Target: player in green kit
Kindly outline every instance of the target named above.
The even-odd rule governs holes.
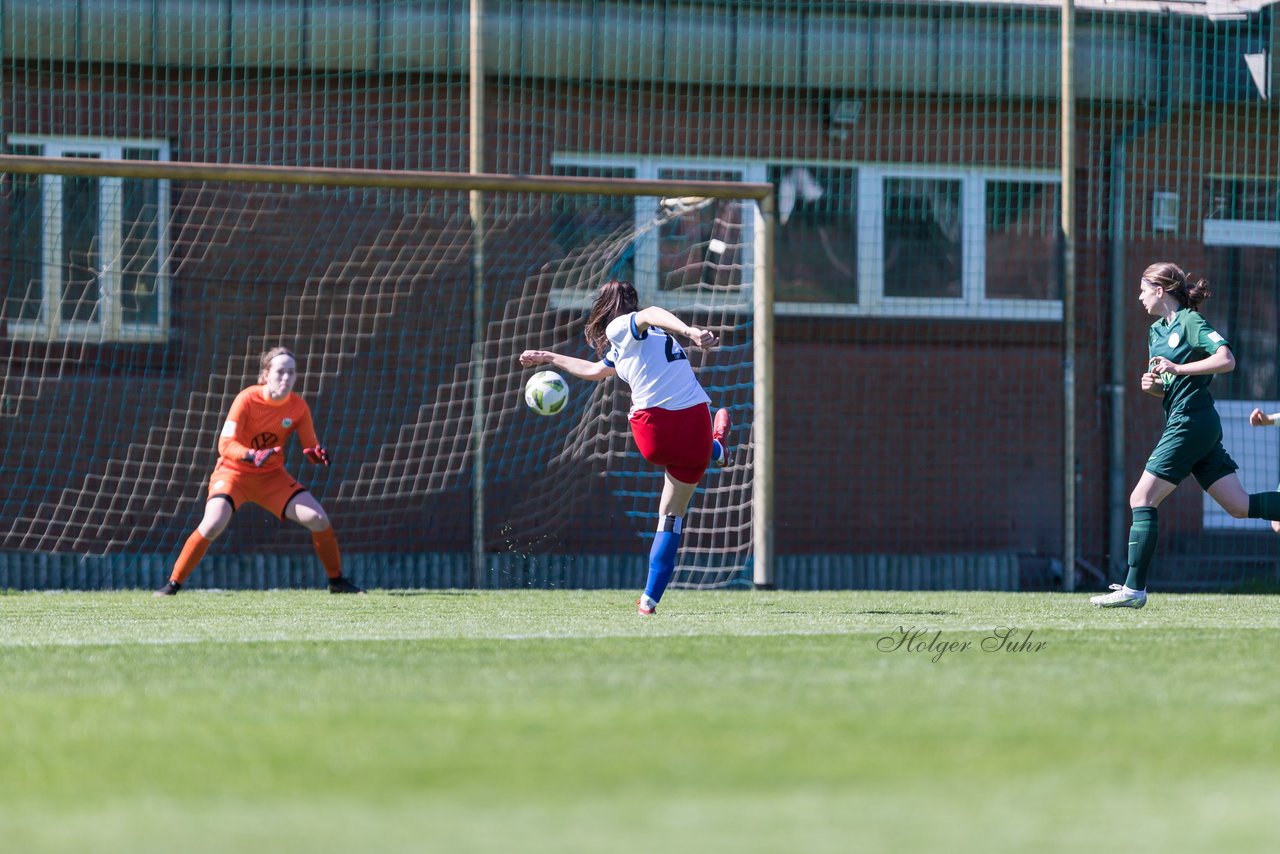
[[[1138,298],[1146,311],[1157,318],[1149,330],[1149,367],[1140,380],[1142,391],[1163,399],[1166,426],[1129,499],[1133,518],[1128,545],[1128,574],[1124,584],[1111,584],[1112,592],[1090,598],[1096,606],[1142,608],[1146,603],[1146,578],[1158,538],[1158,506],[1187,475],[1193,475],[1205,491],[1233,517],[1280,520],[1280,492],[1247,494],[1235,473],[1238,467],[1223,447],[1221,423],[1208,387],[1213,375],[1233,371],[1236,361],[1225,338],[1211,327],[1197,309],[1210,294],[1206,281],[1191,278],[1177,265],[1165,262],[1149,266],[1142,276]]]
[[[1254,408],[1249,417],[1249,421],[1252,426],[1256,426],[1267,427],[1280,425],[1280,412],[1274,413],[1265,413],[1259,408]],[[1277,533],[1280,533],[1280,521],[1273,521],[1270,528]],[[1278,485],[1276,490],[1280,491],[1280,485]]]

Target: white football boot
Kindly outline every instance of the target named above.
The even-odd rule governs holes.
[[[1111,584],[1109,589],[1114,592],[1091,597],[1090,602],[1096,606],[1106,608],[1124,607],[1138,609],[1145,606],[1147,599],[1146,590],[1133,590],[1121,584]]]

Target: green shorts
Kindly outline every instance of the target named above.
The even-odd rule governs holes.
[[[1223,448],[1221,423],[1216,408],[1206,407],[1189,412],[1183,412],[1170,416],[1159,441],[1149,457],[1144,469],[1155,476],[1175,484],[1179,483],[1189,474],[1194,475],[1200,486],[1206,490],[1221,478],[1238,470],[1238,466]]]

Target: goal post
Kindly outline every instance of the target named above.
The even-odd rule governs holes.
[[[7,239],[0,262],[5,281],[1,343],[8,350],[0,412],[19,477],[0,488],[0,562],[24,566],[109,566],[113,585],[126,587],[134,566],[165,562],[198,519],[221,420],[238,389],[256,380],[258,354],[279,343],[299,353],[299,391],[312,406],[322,440],[340,455],[331,470],[309,469],[292,449],[285,464],[322,501],[365,583],[386,585],[636,586],[662,483],[628,440],[625,387],[572,381],[570,406],[555,418],[538,418],[523,406],[518,352],[535,346],[590,357],[580,334],[592,293],[607,277],[633,278],[644,304],[656,303],[722,333],[721,349],[691,355],[714,404],[734,412],[734,465],[707,475],[690,511],[676,582],[687,586],[772,585],[772,185],[721,181],[644,179],[588,174],[525,176],[0,155]],[[239,514],[216,552],[226,571],[205,584],[243,586],[305,584],[309,555],[301,538],[264,515]],[[484,298],[471,292],[477,226],[484,228]],[[483,193],[484,222],[476,223],[469,201]],[[479,553],[489,561],[487,579],[468,566]]]

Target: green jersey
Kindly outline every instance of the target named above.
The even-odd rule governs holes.
[[[1211,327],[1198,311],[1186,308],[1179,310],[1168,323],[1162,318],[1152,324],[1149,331],[1149,358],[1163,357],[1176,364],[1185,364],[1201,360],[1228,344],[1225,338]],[[1212,374],[1193,376],[1163,374],[1164,392],[1163,402],[1166,418],[1175,413],[1191,411],[1214,406],[1214,401],[1208,389]]]

